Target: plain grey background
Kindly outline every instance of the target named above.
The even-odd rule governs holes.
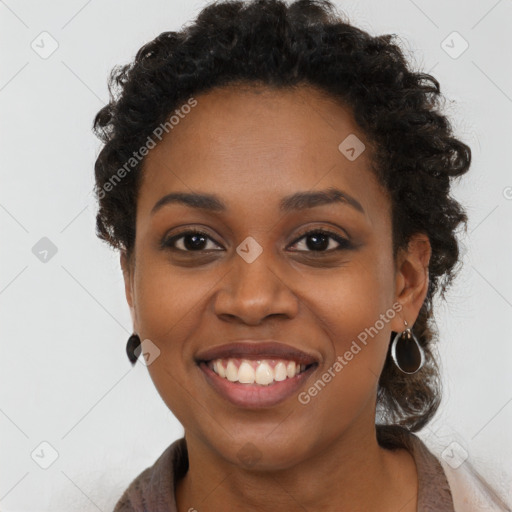
[[[0,0],[0,119],[1,125],[0,180],[0,320],[2,348],[0,362],[0,507],[2,511],[110,511],[130,481],[157,458],[170,443],[184,433],[182,427],[162,402],[143,363],[131,368],[124,351],[132,327],[117,255],[95,237],[95,203],[92,195],[93,167],[100,145],[91,132],[92,118],[108,99],[107,76],[114,65],[130,62],[140,46],[164,31],[177,30],[196,15],[206,2],[178,0],[76,0],[43,2]],[[503,491],[512,489],[512,395],[511,358],[512,276],[510,270],[512,247],[512,175],[509,154],[512,125],[512,76],[510,72],[512,3],[500,0],[470,1],[335,1],[354,24],[374,34],[397,33],[416,68],[432,73],[440,82],[456,134],[473,148],[473,167],[453,193],[466,206],[469,217],[468,234],[463,236],[464,266],[446,301],[437,307],[437,321],[441,334],[440,352],[445,390],[441,412],[419,435],[438,453],[455,441],[476,467]]]

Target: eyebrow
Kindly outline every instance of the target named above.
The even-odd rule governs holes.
[[[352,196],[336,188],[331,187],[325,190],[310,192],[298,192],[284,198],[280,201],[279,208],[281,212],[286,213],[293,211],[299,211],[318,206],[333,204],[345,204],[364,214],[365,212],[361,204]],[[215,212],[224,212],[228,209],[225,203],[219,198],[213,194],[192,193],[175,192],[166,195],[159,199],[153,207],[150,214],[154,214],[165,205],[176,203],[185,205],[192,208]]]

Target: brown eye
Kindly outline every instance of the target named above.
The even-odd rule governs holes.
[[[297,252],[328,253],[339,250],[352,248],[351,243],[345,238],[335,233],[329,231],[316,229],[305,233],[292,244],[292,247],[303,244],[304,249],[298,249]],[[215,250],[223,250],[207,233],[200,230],[188,230],[164,239],[161,244],[162,248],[166,248],[183,252],[199,252]],[[305,240],[305,242],[300,241]]]
[[[316,229],[318,230],[312,230],[303,234],[300,238],[295,241],[293,245],[298,245],[298,242],[304,239],[306,240],[305,244],[306,250],[300,250],[297,252],[330,252],[338,250],[347,249],[351,247],[350,242],[346,239],[335,233],[328,231]]]
[[[162,247],[169,248],[179,251],[188,252],[199,252],[207,250],[215,250],[219,247],[207,233],[197,230],[189,230],[165,239],[162,243]],[[208,241],[213,242],[213,246],[208,247]]]

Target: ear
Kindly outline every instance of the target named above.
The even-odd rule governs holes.
[[[416,320],[425,298],[428,291],[429,279],[429,263],[431,255],[431,247],[429,239],[427,235],[423,233],[416,233],[411,238],[406,249],[402,249],[397,256],[397,261],[395,295],[395,300],[401,304],[402,308],[401,312],[395,316],[391,324],[392,330],[396,332],[403,332],[405,320],[411,328]]]
[[[120,262],[123,274],[125,289],[125,294],[127,302],[129,306],[132,320],[133,328],[133,332],[137,332],[136,317],[134,303],[134,288],[133,284],[134,280],[134,263],[128,256],[125,250],[121,250],[120,257]]]

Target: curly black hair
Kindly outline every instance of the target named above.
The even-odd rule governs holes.
[[[454,136],[450,121],[440,112],[443,98],[438,81],[430,74],[413,71],[395,34],[374,36],[354,26],[327,0],[298,0],[288,5],[282,0],[228,1],[212,2],[200,12],[194,22],[178,31],[164,32],[139,50],[133,62],[113,69],[109,80],[110,102],[96,114],[93,129],[104,145],[95,163],[95,191],[99,204],[96,229],[98,237],[130,256],[134,249],[137,196],[144,159],[134,160],[134,156],[150,139],[156,127],[164,124],[169,115],[195,95],[223,85],[259,84],[275,89],[309,85],[350,107],[354,117],[372,147],[372,171],[391,196],[392,208],[393,254],[407,245],[412,235],[420,232],[428,235],[432,247],[428,291],[413,330],[425,352],[427,363],[414,375],[402,374],[393,363],[389,351],[379,382],[377,401],[384,423],[399,424],[413,432],[419,430],[431,420],[440,403],[441,387],[438,366],[431,347],[438,336],[433,316],[433,298],[437,291],[445,299],[445,292],[455,276],[459,262],[459,243],[456,236],[459,225],[467,229],[467,219],[464,209],[450,194],[451,181],[468,171],[471,159],[470,148]],[[127,169],[129,160],[133,169]]]

